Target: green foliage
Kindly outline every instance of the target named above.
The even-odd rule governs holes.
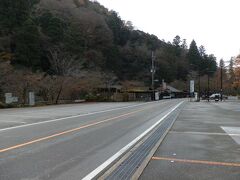
[[[189,62],[189,63],[192,67],[194,70],[198,70],[200,69],[201,57],[197,46],[195,41],[193,40],[190,45],[190,47],[187,55]]]
[[[86,42],[84,37],[77,25],[71,24],[67,29],[64,34],[64,37],[63,41],[65,45],[66,50],[74,54],[78,55],[83,54],[83,53],[86,48]]]
[[[104,53],[106,57],[105,69],[109,69],[115,72],[118,76],[119,77],[121,78],[121,70],[120,68],[122,64],[122,61],[120,57],[120,49],[115,45],[113,45],[107,49],[106,50]]]
[[[173,45],[177,47],[180,47],[181,40],[180,36],[177,35],[174,39],[173,41]]]
[[[216,57],[213,55],[209,55],[207,59],[208,60],[207,64],[208,62],[208,67],[210,71],[211,74],[214,74],[216,72],[217,68]]]
[[[150,72],[149,71],[150,64],[151,60],[151,51],[148,50],[146,46],[136,46],[132,47],[128,46],[126,46],[120,50],[120,57],[121,61],[120,63],[117,71],[120,72],[117,74],[121,74],[121,79],[139,80],[139,79],[143,80],[146,79],[146,73]]]
[[[13,33],[13,31],[17,28],[22,26],[24,22],[28,19],[31,12],[31,10],[34,4],[35,4],[39,1],[37,0],[30,0],[32,1],[26,0],[1,0],[0,3],[0,25],[6,33]]]
[[[13,63],[18,64],[20,64],[29,67],[35,68],[39,68],[41,63],[40,61],[41,53],[40,41],[40,37],[39,33],[38,28],[31,19],[28,19],[23,25],[23,27],[17,31],[15,39],[16,47],[16,56],[13,62]]]
[[[230,83],[232,84],[233,83],[235,79],[234,64],[234,59],[233,56],[230,60],[229,66],[228,70],[230,78],[229,76],[229,79]]]
[[[65,28],[66,30],[66,24],[59,18],[54,16],[49,12],[47,12],[40,16],[39,20],[41,28],[43,33],[48,36],[51,40],[51,41],[55,43],[60,41],[63,40],[64,34]]]
[[[11,38],[11,43],[8,49],[12,50],[11,54],[14,58],[13,63],[18,64],[36,69],[40,69],[47,72],[53,72],[52,69],[56,69],[49,59],[49,51],[56,47],[62,51],[68,57],[73,57],[78,63],[83,64],[85,69],[95,69],[114,73],[122,80],[134,80],[146,82],[147,85],[150,81],[151,55],[152,51],[156,52],[156,79],[165,79],[166,82],[171,82],[175,80],[187,80],[190,66],[194,70],[204,73],[212,71],[216,71],[216,58],[212,55],[207,55],[202,47],[198,48],[195,41],[192,41],[189,50],[185,39],[181,40],[180,36],[176,36],[172,43],[166,43],[160,40],[156,36],[138,30],[134,30],[132,23],[123,21],[115,11],[109,11],[98,3],[86,0],[75,0],[64,2],[67,3],[73,3],[68,7],[55,6],[60,9],[46,11],[47,7],[40,7],[38,11],[34,11],[34,5],[39,0],[0,0],[0,24],[5,34],[10,34]],[[72,5],[76,8],[71,10]],[[69,61],[66,57],[64,61]],[[0,36],[3,34],[0,30]],[[59,1],[56,3],[64,3]]]
[[[198,48],[195,41],[193,40],[190,45],[189,51],[187,55],[187,56],[190,66],[191,69],[196,71],[202,75],[208,74],[212,75],[216,72],[217,68],[216,57],[213,55],[207,55],[205,50],[204,46],[200,46],[198,50]]]
[[[129,38],[129,35],[130,33],[127,27],[126,27],[121,19],[116,12],[112,11],[111,11],[109,16],[107,16],[106,21],[106,22],[111,30],[112,30],[114,37],[114,43],[121,46],[125,45]]]

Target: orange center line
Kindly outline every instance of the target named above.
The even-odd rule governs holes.
[[[207,161],[197,160],[180,159],[173,158],[163,157],[162,157],[152,157],[152,160],[160,160],[171,161],[178,162],[187,163],[202,164],[209,165],[224,166],[239,167],[240,167],[240,163],[236,163],[222,162]]]
[[[104,120],[89,124],[85,125],[72,129],[68,130],[58,133],[44,137],[40,138],[27,142],[20,144],[15,145],[7,148],[1,149],[0,148],[0,153],[6,152],[12,150],[36,143],[46,140],[47,140],[63,135],[68,134],[73,132],[78,131],[82,129],[94,126],[111,121],[117,119],[128,116],[134,114],[138,112],[144,111],[144,110],[148,108],[144,108],[144,109],[137,110],[132,112],[120,115],[115,117],[109,118]]]

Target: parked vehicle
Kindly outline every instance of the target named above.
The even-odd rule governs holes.
[[[210,94],[209,99],[213,100],[220,99],[221,98],[221,94],[219,93],[215,93],[211,95]],[[223,100],[229,99],[228,98],[226,95],[222,95]]]

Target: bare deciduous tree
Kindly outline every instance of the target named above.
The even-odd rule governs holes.
[[[79,72],[81,68],[81,64],[77,61],[75,56],[67,54],[59,48],[58,47],[55,47],[50,49],[49,48],[49,52],[48,59],[51,65],[51,69],[53,70],[56,75],[65,76],[73,76]]]

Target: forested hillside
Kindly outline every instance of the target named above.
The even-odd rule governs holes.
[[[42,94],[49,98],[50,86],[56,86],[61,82],[68,82],[67,78],[73,78],[74,85],[68,86],[76,90],[81,90],[86,87],[85,91],[109,81],[116,84],[126,81],[136,81],[143,82],[146,86],[150,86],[151,51],[155,52],[156,58],[156,78],[160,80],[163,79],[168,82],[172,82],[176,80],[186,81],[190,72],[195,71],[199,72],[203,75],[208,72],[212,72],[216,71],[216,58],[212,55],[206,54],[203,46],[197,47],[195,40],[188,46],[185,39],[176,36],[172,42],[167,42],[160,40],[155,36],[135,29],[131,22],[122,20],[117,12],[110,11],[96,2],[84,0],[0,0],[0,59],[2,68],[0,81],[2,91],[6,91],[6,87],[14,90],[13,83],[16,87],[17,79],[21,79],[27,83],[21,88],[24,91],[30,88],[40,88]],[[60,83],[58,96],[63,90],[63,84]]]

